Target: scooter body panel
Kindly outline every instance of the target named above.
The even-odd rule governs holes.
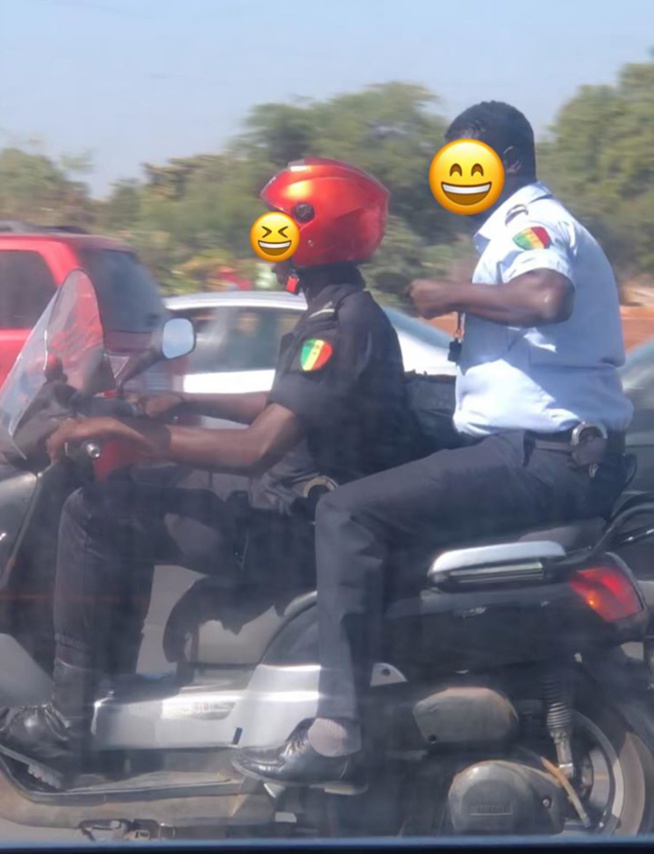
[[[7,563],[23,529],[37,482],[37,476],[29,471],[21,471],[10,465],[0,465],[0,588],[5,587],[9,573]]]
[[[124,685],[121,696],[116,693],[98,699],[95,709],[93,746],[97,750],[151,750],[178,751],[195,749],[266,748],[282,745],[300,723],[316,716],[319,693],[320,667],[316,664],[283,667],[260,664],[249,673],[224,674],[224,678],[204,683],[178,687],[170,676],[157,680],[151,679],[148,687],[138,678]],[[474,675],[435,682],[409,683],[398,669],[381,661],[373,669],[370,692],[365,699],[364,714],[380,721],[389,713],[403,718],[408,728],[420,727],[420,719],[428,717],[433,704],[440,729],[447,726],[447,718],[453,718],[453,726],[463,733],[460,707],[456,709],[448,699],[462,703],[467,709],[468,724],[474,717],[471,703],[488,708],[488,697],[495,694],[487,685],[488,677]],[[490,731],[486,713],[483,729],[487,738]],[[426,739],[419,738],[416,747],[425,747]]]
[[[120,695],[110,694],[97,700],[93,727],[95,748],[99,750],[138,750],[155,749],[178,750],[199,748],[268,747],[282,743],[302,720],[315,716],[318,698],[319,665],[276,667],[260,664],[248,673],[233,674],[226,670],[222,678],[215,675],[202,683],[179,687],[169,680],[151,683],[151,697],[143,696],[143,680],[135,679],[131,698],[128,684]]]

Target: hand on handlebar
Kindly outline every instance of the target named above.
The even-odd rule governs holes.
[[[63,457],[67,455],[67,445],[79,445],[86,442],[96,441],[120,436],[124,429],[124,425],[112,418],[97,418],[77,419],[68,419],[47,439],[46,446],[48,454],[52,463],[58,462]]]
[[[143,396],[138,398],[137,403],[148,417],[156,420],[161,419],[169,415],[177,408],[185,402],[182,393],[176,392],[166,392],[162,393]]]

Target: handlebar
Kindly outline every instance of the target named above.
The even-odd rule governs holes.
[[[110,416],[120,418],[137,418],[146,417],[144,409],[139,404],[118,398],[84,397],[73,398],[71,407],[76,414],[85,417],[95,417]]]
[[[92,460],[98,460],[102,455],[102,445],[94,441],[90,441],[77,445],[71,445],[67,442],[64,447],[64,453],[65,457],[73,461]]]
[[[95,417],[110,416],[118,418],[147,418],[144,408],[137,403],[122,399],[93,397],[78,400],[75,409],[77,414],[86,417]],[[91,440],[76,446],[66,445],[64,453],[67,458],[75,461],[92,460],[97,460],[103,455],[103,447],[101,443]]]

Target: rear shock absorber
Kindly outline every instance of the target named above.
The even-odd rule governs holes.
[[[556,749],[558,769],[570,780],[574,775],[574,765],[571,746],[572,732],[572,694],[570,674],[565,668],[554,668],[546,671],[542,680],[542,693],[545,704],[547,729]]]

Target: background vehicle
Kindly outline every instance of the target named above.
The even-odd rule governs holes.
[[[48,228],[16,222],[0,221],[0,384],[4,380],[34,325],[47,305],[57,287],[61,285],[71,271],[80,268],[87,270],[100,287],[114,291],[116,311],[121,304],[160,316],[164,309],[157,284],[129,246],[112,239],[86,233],[80,229],[63,226]],[[172,367],[172,363],[162,362],[141,377],[139,383],[150,392],[169,388],[180,365]],[[122,325],[129,329],[129,312],[125,311],[121,317]]]
[[[268,390],[272,384],[281,338],[294,327],[306,306],[305,298],[281,292],[229,292],[225,293],[195,294],[167,298],[166,305],[173,314],[190,318],[195,325],[197,338],[196,349],[187,359],[187,372],[183,382],[184,391],[195,393],[230,393]],[[387,313],[398,333],[406,371],[416,370],[423,373],[455,375],[455,367],[447,358],[450,337],[445,333],[396,309],[386,308]]]
[[[644,601],[627,566],[606,551],[619,538],[626,510],[598,540],[586,523],[517,533],[503,541],[450,550],[433,560],[420,589],[392,591],[386,613],[383,660],[376,665],[364,712],[369,739],[367,788],[347,798],[336,783],[323,792],[269,787],[242,776],[230,765],[234,748],[279,745],[302,721],[315,716],[319,678],[315,592],[288,586],[289,541],[242,550],[242,574],[232,588],[212,577],[201,579],[176,602],[165,627],[164,651],[176,670],[166,677],[143,679],[116,649],[95,706],[93,765],[65,785],[49,770],[0,756],[0,815],[25,824],[114,831],[115,838],[141,838],[180,829],[214,835],[256,827],[283,833],[392,834],[559,834],[570,830],[609,835],[650,831],[654,798],[654,735],[647,695],[649,671],[628,666],[618,646],[642,637],[648,620]],[[112,326],[112,306],[83,272],[73,273],[39,320],[0,394],[0,436],[9,463],[0,467],[0,518],[5,519],[5,535],[0,541],[0,706],[39,702],[49,697],[52,658],[51,581],[44,569],[52,560],[61,505],[70,491],[93,476],[91,461],[105,452],[94,442],[70,450],[68,458],[51,466],[39,447],[49,423],[39,420],[42,405],[67,399],[59,416],[100,414],[131,407],[127,401],[95,396],[148,363],[146,357],[187,353],[192,343],[191,325],[174,319],[135,323],[129,336]],[[130,590],[112,614],[116,647],[127,644]],[[166,331],[181,323],[181,333],[166,344]],[[51,362],[61,366],[53,378]]]
[[[623,386],[634,405],[634,416],[627,435],[627,443],[630,452],[636,455],[638,462],[638,470],[631,488],[654,491],[654,341],[650,341],[628,352],[626,362],[621,372]]]

